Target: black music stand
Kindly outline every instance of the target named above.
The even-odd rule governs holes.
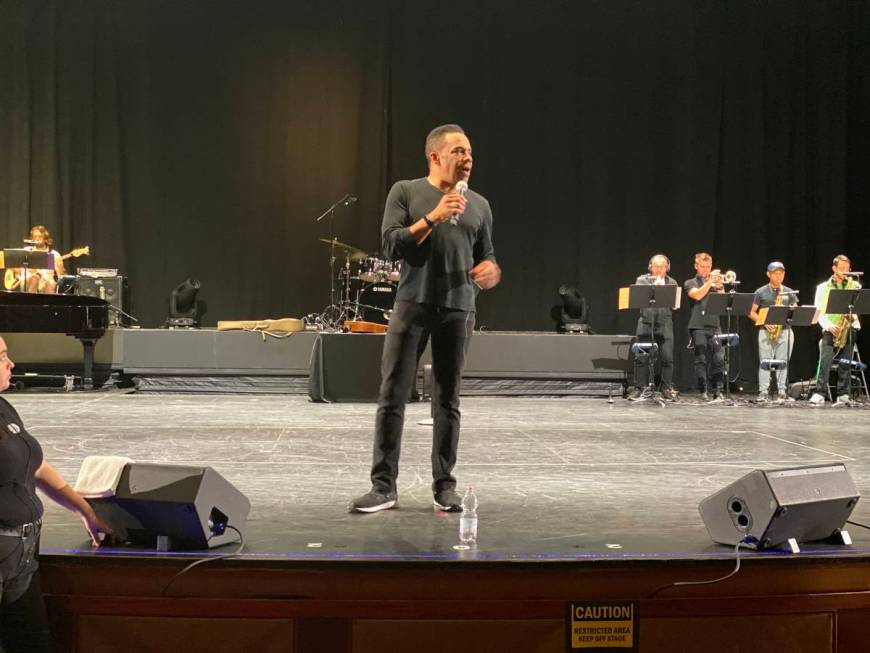
[[[28,269],[45,270],[54,270],[54,256],[52,252],[13,248],[15,249],[3,249],[3,263],[5,268],[22,268],[24,272],[20,289],[21,293],[26,291],[27,277]]]
[[[670,308],[674,310],[679,308],[680,302],[679,286],[675,284],[650,285],[644,284],[635,284],[619,289],[618,310],[632,309],[641,310],[649,308]],[[658,359],[658,347],[655,341],[655,315],[654,313],[650,331],[650,346],[647,363],[649,372],[647,388],[652,391],[655,379],[654,372],[656,363]]]
[[[854,316],[870,314],[870,290],[859,288],[849,288],[845,289],[830,289],[824,313],[847,315],[851,326]],[[853,357],[856,349],[856,344],[854,340],[855,329],[850,328],[848,335],[849,350],[853,352]],[[870,395],[865,380],[864,385],[865,394]],[[851,366],[852,362],[850,359],[847,363]],[[843,359],[841,355],[841,365]]]
[[[739,343],[739,335],[731,331],[731,316],[749,316],[754,300],[754,293],[739,293],[732,291],[725,293],[708,293],[705,314],[720,316],[726,315],[726,333],[719,336],[718,340],[726,345],[725,356],[725,392],[726,398],[730,399],[730,349]]]
[[[819,310],[814,306],[774,305],[759,309],[757,318],[755,322],[756,326],[763,326],[770,325],[787,327],[787,333],[785,364],[786,389],[788,387],[789,352],[791,348],[792,336],[792,327],[799,326],[810,326],[818,322]],[[775,369],[771,366],[770,371],[772,380]],[[786,390],[778,387],[778,392],[781,394]]]
[[[847,289],[832,289],[829,291],[827,303],[822,311],[827,314],[840,314],[853,316],[866,314],[870,313],[870,290],[859,288],[851,288]]]

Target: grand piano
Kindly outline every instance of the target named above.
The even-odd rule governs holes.
[[[0,335],[7,333],[62,333],[76,338],[83,344],[83,387],[88,390],[93,388],[94,345],[105,333],[109,323],[109,302],[96,297],[59,294],[46,294],[0,291]]]

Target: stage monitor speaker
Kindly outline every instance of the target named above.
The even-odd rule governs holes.
[[[171,549],[205,549],[239,541],[239,534],[226,527],[231,526],[243,534],[250,509],[250,501],[237,489],[211,467],[129,463],[123,468],[113,497],[88,499],[98,515],[114,528],[125,528],[129,542],[149,546],[157,544],[157,536],[169,536]]]
[[[77,279],[75,294],[79,295],[96,297],[106,300],[109,304],[122,311],[125,310],[125,304],[127,300],[127,285],[126,278],[122,276],[92,278],[80,275]],[[116,326],[121,323],[120,318],[121,314],[117,311],[110,311],[109,319],[111,324]]]
[[[774,470],[755,470],[703,500],[698,507],[712,541],[733,546],[748,536],[752,538],[750,545],[759,548],[777,547],[792,538],[799,542],[822,540],[835,535],[842,529],[859,498],[859,494],[843,463]]]

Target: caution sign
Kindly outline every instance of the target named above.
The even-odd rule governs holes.
[[[638,607],[636,601],[612,601],[572,601],[567,604],[566,626],[567,634],[567,651],[582,651],[586,653],[613,653],[617,651],[624,653],[638,653]]]

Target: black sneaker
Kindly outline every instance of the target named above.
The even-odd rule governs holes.
[[[371,513],[392,508],[397,504],[397,494],[394,492],[387,492],[383,493],[373,488],[367,493],[351,501],[348,507],[348,511],[352,513],[354,512]]]
[[[667,386],[663,386],[661,390],[661,395],[664,400],[673,402],[677,400],[677,395],[676,391],[671,388]]]
[[[461,499],[457,493],[452,489],[445,489],[435,493],[433,506],[435,510],[447,512],[458,512],[462,510],[461,505]]]

